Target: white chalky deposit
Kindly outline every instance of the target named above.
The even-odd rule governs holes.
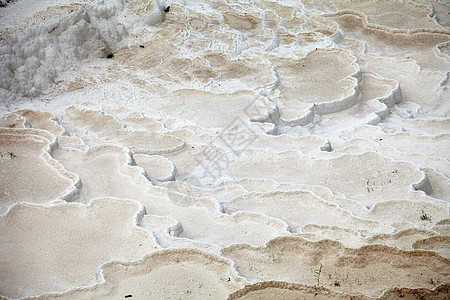
[[[200,0],[192,1],[170,0],[0,0],[0,299],[444,299],[448,298],[450,286],[450,93],[449,86],[450,3],[438,0]]]

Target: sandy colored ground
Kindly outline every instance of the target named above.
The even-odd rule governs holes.
[[[450,167],[449,94],[450,4],[439,0],[351,1],[271,1],[152,1],[44,1],[18,0],[0,8],[0,218],[0,299],[448,299],[450,292]]]

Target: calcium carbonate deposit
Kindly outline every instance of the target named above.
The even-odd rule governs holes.
[[[450,90],[450,2],[443,0],[173,0],[11,0],[0,2],[0,299],[18,299],[448,299],[450,292]]]

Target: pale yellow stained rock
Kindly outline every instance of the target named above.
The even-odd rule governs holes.
[[[69,203],[60,203],[49,206],[43,206],[22,203],[14,205],[6,215],[0,217],[0,241],[1,257],[0,270],[1,278],[0,293],[14,298],[37,295],[47,292],[62,291],[85,285],[90,285],[96,282],[96,269],[102,264],[112,259],[123,260],[137,260],[147,253],[155,251],[158,247],[152,236],[147,232],[136,226],[144,210],[143,205],[133,202],[106,198],[93,201],[88,205]]]
[[[45,203],[59,199],[71,200],[78,193],[80,186],[79,178],[76,174],[69,172],[57,161],[51,157],[52,149],[57,147],[56,138],[46,131],[31,129],[12,129],[0,128],[0,198],[1,202],[0,209],[0,213],[4,213],[12,203],[25,201],[28,202]]]
[[[158,101],[155,106],[166,121],[175,118],[206,128],[228,128],[228,133],[235,133],[233,128],[237,126],[248,132],[237,132],[251,134],[262,130],[250,122],[268,122],[277,111],[276,105],[255,92],[246,90],[230,93],[213,93],[189,89],[187,90],[179,90],[166,95],[168,101]],[[146,152],[150,154],[163,153],[166,146],[168,152],[176,151],[184,147],[182,141],[171,135],[159,121],[145,117],[116,115],[97,108],[79,107],[72,106],[65,110],[64,121],[71,131],[88,141],[99,138],[109,142],[116,141],[132,148],[139,152]],[[218,109],[224,114],[217,115]]]
[[[217,255],[210,254],[199,250],[189,249],[175,249],[158,251],[144,257],[140,260],[135,262],[111,262],[103,265],[101,271],[105,282],[89,288],[79,289],[61,294],[42,296],[37,299],[108,299],[115,298],[120,299],[125,297],[142,299],[146,298],[157,299],[224,299],[232,292],[244,286],[247,282],[236,274],[231,261]]]
[[[435,288],[429,279],[434,278],[435,282],[446,283],[449,275],[448,265],[449,261],[436,253],[423,251],[404,251],[394,248],[378,245],[367,246],[355,249],[345,247],[340,243],[328,240],[309,242],[301,238],[283,237],[268,242],[266,247],[256,248],[245,245],[235,245],[222,250],[222,254],[236,262],[240,273],[252,282],[271,280],[286,281],[308,285],[319,285],[330,289],[354,294],[357,293],[373,297],[379,297],[383,291],[397,286],[412,287]]]
[[[337,299],[351,299],[358,300],[371,299],[361,295],[352,295],[330,290],[322,287],[306,286],[306,285],[291,283],[280,281],[265,281],[249,285],[247,285],[243,288],[229,295],[227,300],[235,300],[240,299],[245,300],[268,299],[306,299],[313,298],[318,300]]]

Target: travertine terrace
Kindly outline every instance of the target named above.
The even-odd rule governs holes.
[[[46,1],[20,0],[0,2],[0,299],[18,299],[448,299],[450,286],[450,94],[449,90],[450,54],[450,3],[439,0],[301,0],[197,0],[68,0]]]

